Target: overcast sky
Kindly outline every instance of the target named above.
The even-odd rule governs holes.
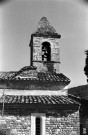
[[[60,62],[61,60],[60,68],[60,72],[61,72],[71,79],[71,82],[69,86],[70,87],[86,84],[86,76],[84,75],[85,57],[86,57],[84,52],[88,47],[88,8],[87,3],[82,1],[83,0],[8,0],[5,2],[0,3],[0,71],[16,71],[25,66],[31,65],[30,64],[30,51],[29,44],[31,35],[36,29],[38,23],[41,18],[41,17],[46,16],[52,26],[56,29],[57,33],[61,34],[60,45]]]

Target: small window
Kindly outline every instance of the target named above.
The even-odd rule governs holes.
[[[42,118],[38,117],[36,119],[36,135],[41,135],[41,119]]]
[[[31,135],[46,135],[46,129],[45,131],[46,127],[45,129],[46,122],[45,124],[46,117],[46,114],[42,113],[31,113]]]
[[[48,42],[43,42],[42,45],[42,60],[45,61],[51,61],[51,50],[50,43]]]

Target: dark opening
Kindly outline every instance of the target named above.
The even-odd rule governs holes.
[[[38,116],[36,119],[36,135],[41,135],[41,120]]]
[[[43,42],[42,45],[42,60],[45,61],[51,61],[51,50],[50,43],[48,42]]]

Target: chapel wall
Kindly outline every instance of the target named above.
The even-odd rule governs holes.
[[[61,116],[47,115],[46,113],[45,128],[46,135],[72,135],[73,132],[74,134],[75,135],[80,135],[80,124],[79,111],[76,111],[76,112],[69,114],[67,115],[69,116]],[[28,116],[4,116],[0,116],[0,133],[5,133],[2,135],[31,135],[31,117],[30,115]]]
[[[66,117],[67,116],[57,117],[48,116],[46,119],[46,135],[73,135],[72,133],[74,133],[74,135],[79,135],[80,135],[80,122],[79,115],[79,111],[76,112],[71,114],[70,114]]]
[[[2,134],[3,135],[30,135],[31,133],[31,117],[29,116],[2,116],[4,117],[0,116],[0,135]]]

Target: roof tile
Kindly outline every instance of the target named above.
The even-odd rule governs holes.
[[[18,72],[3,72],[1,73],[0,74],[0,80],[9,80],[7,81],[14,80],[26,80],[33,81],[31,80],[36,81],[44,81],[42,82],[47,81],[53,81],[62,82],[66,83],[67,81],[67,85],[70,81],[70,79],[69,79],[64,75],[61,73],[56,74],[58,73],[38,73],[36,79],[34,76],[34,78],[30,76],[26,75],[26,78],[21,76],[20,75]],[[19,77],[15,76],[18,74],[19,74]]]
[[[16,103],[26,103],[33,104],[31,103],[36,104],[36,103],[41,104],[64,104],[62,105],[67,104],[79,104],[79,103],[72,99],[67,96],[44,96],[46,95],[38,96],[31,96],[33,95],[27,96],[20,96],[16,95],[18,96],[14,95],[6,95],[5,98],[5,103],[13,103],[11,104]],[[1,104],[3,102],[3,98],[2,101],[0,101]]]

